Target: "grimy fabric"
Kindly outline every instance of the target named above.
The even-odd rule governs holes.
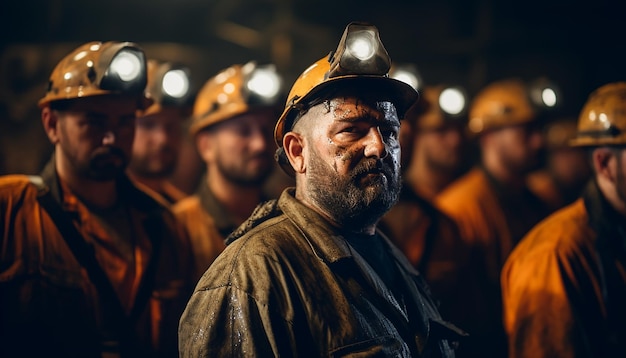
[[[445,337],[455,335],[455,331],[441,319],[422,278],[400,252],[385,239],[385,247],[395,258],[393,264],[406,284],[406,294],[396,299],[379,277],[329,222],[294,198],[292,189],[286,189],[277,201],[270,201],[261,207],[228,239],[230,243],[200,280],[180,321],[179,342],[181,357],[213,357],[230,356],[245,357],[296,356],[319,357],[325,356],[364,355],[453,357],[453,353]]]

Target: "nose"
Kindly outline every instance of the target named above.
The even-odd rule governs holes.
[[[104,145],[111,145],[115,144],[115,137],[116,137],[114,132],[110,130],[109,130],[105,132],[103,136],[102,143]]]
[[[372,157],[382,159],[388,155],[388,151],[387,146],[383,140],[383,136],[378,127],[371,127],[365,139],[365,153],[364,153],[366,157]]]

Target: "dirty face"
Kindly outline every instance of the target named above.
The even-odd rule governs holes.
[[[135,129],[135,121],[136,99],[114,97],[110,96],[96,96],[73,101],[68,109],[52,111],[56,125],[52,128],[51,139],[65,159],[71,166],[76,175],[87,179],[99,181],[110,181],[125,171],[131,152]]]
[[[394,105],[390,102],[365,101],[352,97],[340,97],[322,103],[312,108],[307,115],[308,129],[305,136],[310,144],[304,148],[306,155],[306,185],[313,201],[338,223],[348,228],[356,228],[374,224],[397,201],[400,189],[400,166],[399,121]]]

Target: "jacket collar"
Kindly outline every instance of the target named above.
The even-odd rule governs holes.
[[[119,194],[119,198],[126,201],[129,205],[138,208],[140,212],[146,213],[149,215],[160,215],[165,208],[159,204],[151,197],[147,194],[136,188],[124,173],[117,178],[117,187]],[[64,205],[63,189],[56,169],[56,162],[53,155],[41,172],[40,176],[55,200]]]
[[[317,256],[324,261],[328,263],[335,263],[347,258],[354,258],[353,250],[346,240],[341,234],[339,229],[331,224],[328,220],[295,198],[295,188],[288,188],[283,192],[278,201],[278,205],[282,211],[301,231]],[[382,237],[388,250],[393,253],[395,257],[400,258],[397,263],[407,271],[415,275],[419,274],[407,260],[402,260],[403,256],[400,252],[382,232],[377,229],[377,234]]]
[[[199,197],[202,208],[213,218],[217,229],[222,236],[222,237],[226,237],[236,229],[237,225],[226,209],[217,199],[209,187],[205,176],[203,176],[201,183],[196,193]]]

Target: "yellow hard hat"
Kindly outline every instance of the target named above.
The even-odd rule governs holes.
[[[573,146],[590,146],[621,145],[626,144],[626,82],[615,82],[604,85],[591,93],[580,114],[578,122],[577,137],[569,143]]]
[[[139,99],[138,108],[145,108],[152,102],[143,95],[147,80],[146,60],[143,50],[133,43],[127,42],[89,42],[79,47],[69,54],[59,62],[51,74],[46,94],[38,103],[39,107],[43,108],[51,102],[84,97],[114,94],[137,96]]]
[[[418,96],[416,90],[406,83],[388,76],[391,64],[391,60],[380,39],[378,30],[375,26],[363,23],[354,22],[347,25],[337,49],[328,56],[317,61],[303,72],[295,81],[287,98],[286,106],[275,127],[274,138],[277,145],[281,148],[284,134],[291,129],[294,119],[300,110],[313,100],[323,98],[326,94],[329,87],[334,88],[342,86],[359,89],[368,94],[374,93],[380,95],[381,100],[389,100],[394,103],[399,116],[403,117],[407,109],[414,103]]]
[[[467,106],[467,97],[464,90],[460,87],[456,86],[434,85],[432,86],[425,86],[421,93],[420,99],[409,110],[406,116],[408,120],[411,120],[417,130],[422,130],[437,129],[449,124],[454,124],[465,125],[465,114]]]
[[[187,107],[191,92],[190,70],[186,67],[171,62],[149,59],[147,63],[147,85],[145,91],[146,96],[154,101],[149,107],[142,111],[138,112],[138,116],[145,116],[162,111],[162,107]]]
[[[274,65],[258,65],[254,62],[249,62],[243,65],[238,64],[225,69],[207,81],[197,94],[194,106],[192,123],[190,127],[191,136],[197,134],[200,130],[225,120],[249,111],[256,107],[272,107],[277,106],[282,94],[282,77],[278,74]]]

